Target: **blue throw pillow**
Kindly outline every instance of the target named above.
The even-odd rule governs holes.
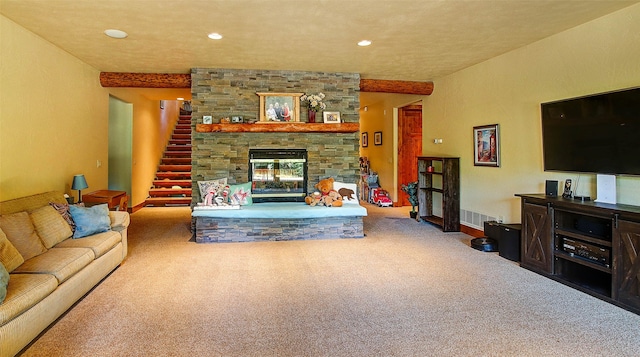
[[[5,268],[3,264],[0,264],[0,304],[3,302],[6,296],[7,290],[7,286],[10,278],[9,274]]]
[[[73,220],[76,225],[76,230],[74,231],[73,238],[80,238],[110,230],[110,221],[108,205],[106,204],[101,204],[90,207],[81,207],[73,205],[69,205],[69,211]]]

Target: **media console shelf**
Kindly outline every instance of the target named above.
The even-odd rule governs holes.
[[[542,194],[517,194],[521,199],[522,213],[521,266],[546,276],[599,298],[640,314],[640,207],[636,206],[586,202],[558,197],[549,197]]]
[[[459,158],[455,157],[446,157],[418,156],[418,214],[421,219],[427,222],[441,226],[444,232],[460,232],[459,168]],[[434,204],[441,206],[441,216],[435,214]]]

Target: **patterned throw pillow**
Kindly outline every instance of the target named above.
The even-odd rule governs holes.
[[[230,185],[229,202],[232,205],[250,205],[253,203],[251,193],[251,182],[235,185]]]
[[[70,213],[69,212],[69,205],[60,203],[50,202],[49,204],[60,214],[69,225],[71,228],[72,232],[75,232],[75,223],[71,217]],[[84,203],[79,203],[76,205],[84,207]]]
[[[217,196],[217,194],[222,192],[225,186],[227,186],[227,178],[220,179],[204,181],[197,181],[200,193],[201,202],[205,203],[205,196],[210,192],[214,192]]]
[[[340,182],[333,182],[333,189],[341,195],[343,199],[343,204],[348,203],[359,204],[357,193],[357,186],[354,182],[353,184]]]

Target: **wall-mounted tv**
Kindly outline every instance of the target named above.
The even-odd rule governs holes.
[[[544,171],[553,171],[629,175],[640,175],[640,88],[635,88],[540,104],[541,106],[544,165]]]

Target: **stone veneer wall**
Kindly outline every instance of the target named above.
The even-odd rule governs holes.
[[[196,68],[191,70],[192,82],[192,156],[193,205],[200,200],[197,181],[215,179],[227,177],[230,184],[248,182],[248,154],[250,148],[302,148],[308,151],[308,192],[313,191],[313,185],[323,178],[332,177],[337,181],[357,183],[359,178],[359,132],[349,133],[206,133],[195,132],[195,124],[202,124],[203,115],[212,115],[215,124],[223,117],[243,116],[246,121],[259,119],[259,99],[258,92],[315,94],[322,91],[326,96],[327,111],[339,111],[343,122],[359,123],[359,73],[339,73]],[[307,120],[306,107],[300,107],[301,122]],[[275,124],[252,124],[257,125],[279,125]]]

